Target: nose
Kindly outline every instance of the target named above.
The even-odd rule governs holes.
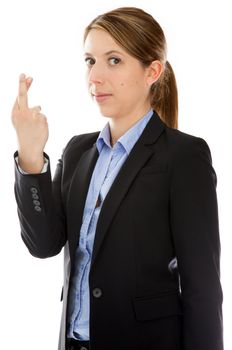
[[[90,69],[88,75],[88,82],[94,84],[102,84],[104,81],[104,68],[99,64],[95,63]]]

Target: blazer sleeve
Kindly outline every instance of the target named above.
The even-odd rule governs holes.
[[[220,247],[218,213],[217,198],[216,189],[217,179],[215,171],[213,167],[210,150],[206,142],[200,138],[194,138],[188,147],[183,147],[174,164],[171,181],[170,214],[171,229],[177,258],[180,277],[180,283],[183,306],[183,350],[223,350],[222,321],[222,292],[220,280]]]
[[[67,240],[65,217],[64,212],[61,195],[61,185],[63,169],[63,158],[66,151],[71,143],[72,139],[71,139],[64,151],[62,156],[57,165],[54,177],[52,182],[49,158],[45,153],[44,155],[48,161],[48,167],[46,173],[36,174],[22,174],[19,169],[16,160],[15,163],[15,195],[17,203],[17,207],[21,230],[21,236],[30,253],[34,256],[40,258],[45,258],[53,256],[59,253]],[[17,151],[14,156],[18,156]]]

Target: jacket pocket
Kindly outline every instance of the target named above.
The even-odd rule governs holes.
[[[139,321],[145,321],[159,319],[168,317],[173,316],[181,315],[182,313],[181,299],[178,292],[172,292],[157,296],[147,297],[134,297],[133,302],[135,313],[136,319]]]

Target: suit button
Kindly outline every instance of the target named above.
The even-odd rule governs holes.
[[[38,192],[38,191],[35,187],[31,187],[30,190],[33,194],[37,194]]]
[[[100,298],[102,295],[102,290],[100,288],[97,288],[93,289],[92,293],[95,298]]]
[[[40,206],[40,201],[37,200],[33,200],[33,204],[36,206]]]
[[[39,198],[39,197],[36,193],[32,193],[32,198],[36,200],[40,199]]]
[[[41,210],[42,210],[40,206],[35,206],[34,208],[37,212],[41,212]]]

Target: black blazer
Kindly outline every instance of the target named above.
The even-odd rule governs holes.
[[[203,139],[167,127],[155,112],[117,176],[103,203],[97,226],[89,278],[90,294],[90,334],[91,350],[222,350],[222,295],[219,264],[220,250],[216,184],[216,175],[213,168],[209,147]],[[16,165],[16,178],[15,187],[22,237],[31,254],[37,257],[44,258],[58,254],[64,246],[64,268],[63,309],[59,345],[59,350],[65,350],[66,314],[68,299],[69,282],[73,272],[75,250],[77,249],[84,205],[92,173],[99,154],[95,144],[99,132],[77,135],[68,143],[58,164],[53,181],[51,181],[50,168],[46,173],[37,175],[22,175]]]

